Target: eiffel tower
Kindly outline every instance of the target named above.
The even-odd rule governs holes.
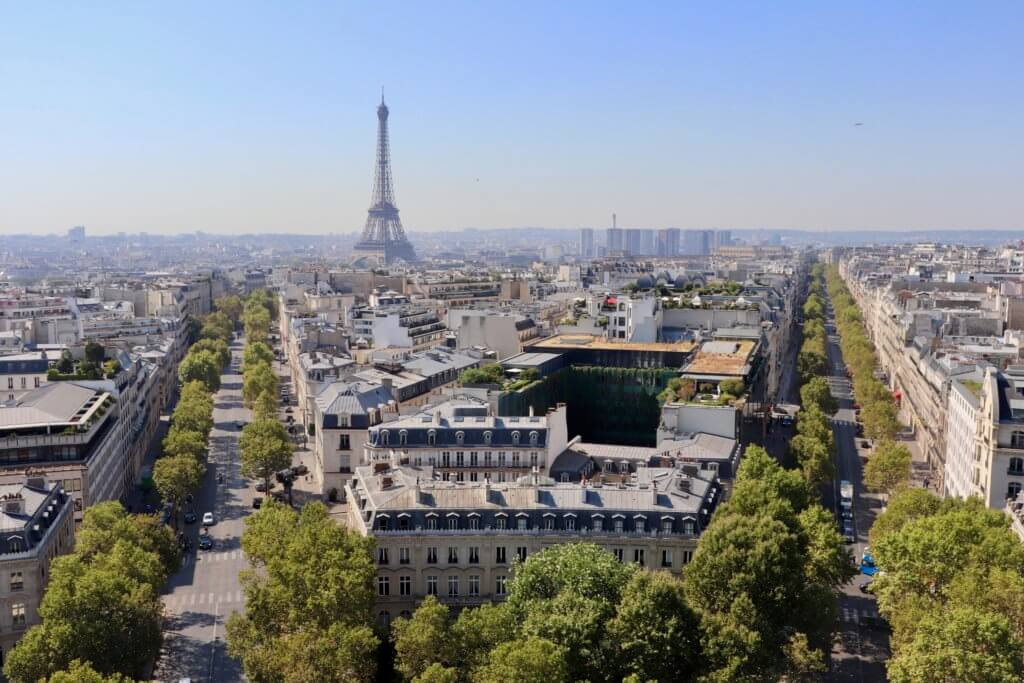
[[[378,127],[376,165],[372,201],[362,236],[353,249],[353,258],[370,262],[391,263],[396,260],[415,261],[415,252],[402,227],[398,210],[394,203],[390,159],[388,128],[389,112],[382,95],[381,102],[377,109]]]

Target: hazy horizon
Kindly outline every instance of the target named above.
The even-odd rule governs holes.
[[[361,231],[369,204],[380,85],[389,104],[396,202],[410,234],[467,229],[608,227],[614,211],[622,227],[679,227],[810,231],[1017,230],[1024,206],[1023,94],[1019,86],[1024,8],[1019,3],[913,8],[877,3],[854,6],[785,5],[681,6],[671,3],[628,6],[591,3],[488,5],[453,3],[440,5],[279,7],[237,3],[96,7],[10,6],[0,29],[0,71],[6,87],[0,118],[6,162],[0,170],[0,233],[52,234],[83,224],[90,234],[207,232],[213,234],[343,234]]]

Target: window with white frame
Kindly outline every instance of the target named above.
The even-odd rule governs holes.
[[[447,581],[448,587],[448,596],[453,597],[457,597],[459,594],[459,577],[454,575],[448,577]]]
[[[411,577],[407,576],[400,576],[399,579],[400,596],[407,596],[411,595]]]
[[[427,595],[431,595],[435,596],[438,595],[438,577],[435,575],[428,575],[426,578],[426,591]]]

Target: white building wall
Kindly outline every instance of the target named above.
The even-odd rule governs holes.
[[[978,411],[976,407],[966,395],[969,390],[963,387],[958,381],[954,381],[949,393],[945,467],[944,474],[944,496],[965,499],[970,496],[976,447]]]

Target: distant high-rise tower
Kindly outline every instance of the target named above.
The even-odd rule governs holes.
[[[415,260],[415,252],[402,227],[399,217],[399,212],[394,203],[390,158],[388,130],[388,119],[389,111],[382,96],[381,103],[377,109],[378,123],[376,166],[372,202],[361,240],[353,247],[353,257],[358,258],[368,257],[382,263],[390,263],[398,259],[409,261]]]
[[[657,247],[656,252],[658,256],[671,257],[678,255],[680,247],[680,230],[677,228],[666,228],[658,231],[657,236]]]
[[[85,226],[75,226],[67,230],[67,236],[70,242],[77,244],[84,242],[85,238]]]
[[[606,230],[606,245],[607,255],[620,255],[625,246],[623,230],[617,227],[617,216],[613,212],[612,217],[612,227]]]
[[[579,238],[578,255],[583,258],[589,258],[595,256],[594,247],[594,228],[581,228],[579,232]]]

